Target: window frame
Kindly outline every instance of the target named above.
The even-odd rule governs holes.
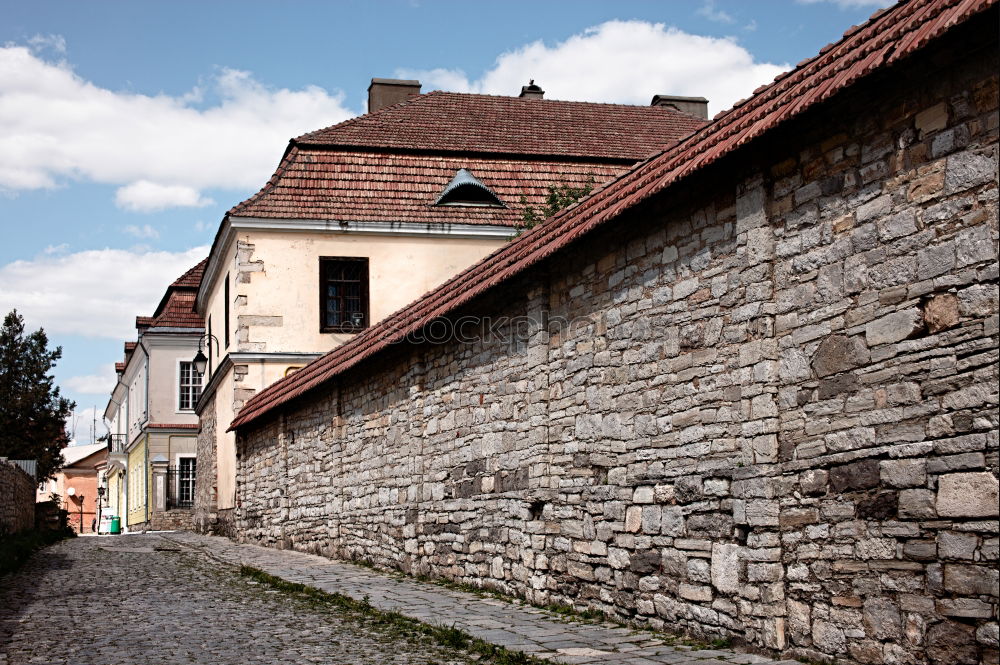
[[[183,485],[182,481],[185,480],[182,476],[182,461],[190,461],[192,464],[192,474],[188,480],[190,480],[191,505],[193,505],[195,498],[196,487],[197,457],[197,453],[180,453],[175,456],[175,467],[176,471],[174,479],[175,483],[174,492],[174,499],[178,502],[182,501],[181,492]]]
[[[177,380],[176,403],[176,412],[183,413],[193,412],[198,401],[205,384],[205,376],[201,375],[200,382],[197,386],[198,390],[198,395],[193,399],[189,408],[182,407],[182,392],[185,387],[190,388],[195,388],[194,384],[188,384],[186,387],[183,381],[183,365],[190,365],[192,374],[197,374],[193,361],[181,360],[177,360]]]
[[[319,324],[321,333],[336,333],[347,334],[360,332],[371,326],[370,311],[370,265],[368,257],[319,256]],[[362,301],[361,309],[364,319],[363,326],[357,327],[351,323],[343,323],[334,326],[326,325],[327,301],[326,291],[328,267],[336,262],[354,262],[363,264],[364,277],[361,281],[361,292],[360,297]]]

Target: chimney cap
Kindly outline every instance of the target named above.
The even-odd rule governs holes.
[[[379,78],[375,77],[371,79],[368,89],[370,91],[373,86],[391,86],[420,87],[421,85],[420,80],[409,80],[401,79]]]
[[[535,84],[534,79],[530,79],[528,85],[522,86],[519,97],[533,99],[542,99],[544,95],[544,90],[539,86]]]
[[[400,103],[420,94],[422,84],[417,80],[412,80],[381,78],[372,78],[368,90],[368,109],[369,113]]]
[[[703,97],[694,97],[660,94],[655,94],[652,99],[651,106],[658,107],[670,107],[680,112],[686,113],[707,120],[708,116],[708,106],[709,100]]]

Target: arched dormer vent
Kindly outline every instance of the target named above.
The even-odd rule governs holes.
[[[444,189],[436,201],[434,205],[481,206],[505,207],[495,193],[488,187],[480,181],[467,169],[460,168],[450,183]]]

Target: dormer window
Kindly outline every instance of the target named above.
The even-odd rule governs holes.
[[[476,178],[468,169],[462,168],[456,174],[449,184],[444,189],[434,205],[505,207],[495,193],[488,187]]]

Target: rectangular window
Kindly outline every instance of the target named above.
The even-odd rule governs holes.
[[[181,362],[179,372],[179,410],[189,410],[193,409],[200,396],[202,388],[202,376],[195,368],[193,362]]]
[[[228,272],[225,279],[224,292],[224,323],[225,327],[224,338],[225,344],[224,348],[228,350],[230,343],[230,289],[229,276]]]
[[[178,466],[176,470],[176,497],[172,504],[177,507],[191,507],[194,501],[196,466],[196,458],[192,457],[182,457],[178,459]]]
[[[320,262],[320,332],[333,332],[346,333],[357,332],[369,326],[369,274],[367,258],[344,257],[321,257]]]

